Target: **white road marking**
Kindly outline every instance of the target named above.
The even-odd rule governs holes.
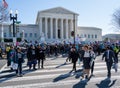
[[[79,80],[81,79],[72,79],[74,80],[69,80],[54,82],[50,82],[40,83],[28,84],[18,85],[12,86],[0,87],[1,88],[33,88],[37,87],[41,88],[46,87],[46,88],[54,86],[55,88],[55,86],[59,86],[64,85],[65,86],[66,85],[75,84],[81,81]],[[104,79],[106,79],[106,77],[100,77],[96,78],[92,78],[89,82],[93,82],[100,81]],[[112,76],[111,80],[112,78],[112,80],[115,79],[120,79],[120,76]]]

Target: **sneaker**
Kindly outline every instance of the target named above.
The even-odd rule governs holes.
[[[88,79],[88,75],[87,76],[86,74],[85,79]]]
[[[34,68],[32,69],[36,70],[38,69]]]
[[[44,69],[44,67],[40,67],[43,69]]]
[[[111,80],[110,76],[109,78],[108,76],[106,80]]]
[[[81,75],[82,78],[80,79],[84,79],[84,75]]]
[[[24,74],[20,74],[19,77],[22,77],[23,75]]]
[[[17,74],[15,75],[18,77],[21,75]]]
[[[95,77],[95,76],[92,72],[91,77]]]

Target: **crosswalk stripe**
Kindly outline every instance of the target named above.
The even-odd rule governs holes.
[[[7,84],[14,82],[30,81],[39,80],[49,80],[47,81],[49,82],[44,82],[44,83],[41,81],[43,83],[36,83],[30,84],[29,82],[25,84],[21,85],[17,84],[17,85],[1,87],[0,88],[35,88],[39,86],[39,88],[43,88],[44,87],[48,88],[49,86],[54,87],[56,86],[67,85],[80,82],[80,79],[75,79],[74,77],[74,76],[78,74],[79,75],[83,73],[81,72],[76,72],[75,74],[73,73],[69,73],[72,69],[73,64],[69,62],[68,61],[66,65],[65,63],[65,59],[60,60],[58,59],[54,60],[46,60],[44,65],[45,69],[43,69],[32,71],[28,71],[29,68],[27,67],[23,68],[23,73],[24,73],[26,74],[22,77],[1,77],[0,81],[7,80],[3,82],[5,83],[9,83]],[[89,82],[93,82],[100,81],[106,78],[107,71],[106,67],[106,63],[101,61],[102,62],[99,62],[95,61],[95,66],[94,75],[96,75],[96,77],[92,78],[91,79]],[[50,79],[54,79],[59,77],[63,77],[64,78],[68,77],[69,75],[69,78],[73,77],[74,79],[69,79],[57,81],[58,82],[53,82],[49,81]],[[112,79],[120,79],[120,76],[118,76],[118,73],[120,73],[120,68],[118,68],[118,72],[117,75],[112,75]],[[0,76],[9,75],[15,74],[15,72],[7,72],[0,74]],[[82,69],[82,64],[79,65],[77,61],[77,70]],[[23,63],[23,67],[26,66],[27,62]],[[113,73],[116,71],[113,69],[110,71]],[[5,68],[4,70],[11,69],[9,68]],[[120,66],[120,63],[118,63],[118,66]],[[49,74],[44,74],[44,73],[48,73]],[[59,64],[62,63],[64,64]],[[38,74],[35,74],[36,73]],[[42,74],[39,74],[40,73]]]
[[[41,88],[46,87],[58,86],[63,85],[65,86],[66,85],[74,84],[80,82],[80,79],[72,79],[74,80],[69,80],[54,82],[50,82],[40,83],[28,84],[18,85],[12,86],[0,87],[1,88],[33,88],[37,87]],[[107,77],[99,77],[97,78],[93,78],[88,82],[95,82],[100,81],[106,78]],[[120,76],[112,76],[112,79],[120,79]]]
[[[57,65],[45,66],[45,69],[39,70],[37,70],[30,73],[38,73],[51,72],[57,72],[64,71],[68,71],[72,70],[72,64],[67,64],[69,65],[65,65],[61,68],[62,67],[58,68],[55,68],[59,66]],[[98,70],[102,69],[106,69],[106,65],[104,66],[99,66],[101,65],[97,66],[95,65],[94,69],[95,67],[95,71]],[[16,72],[6,72],[8,73],[4,73],[0,74],[0,76],[8,75]],[[77,70],[82,69],[82,66],[79,66],[78,64],[77,69]],[[22,70],[26,72],[25,70],[26,70],[30,69],[27,67]],[[3,70],[8,70],[8,68],[7,68]],[[22,66],[27,66],[25,64]],[[101,64],[102,64],[102,63],[101,62]],[[120,64],[119,65],[120,67]],[[67,67],[67,68],[66,69],[66,67]],[[69,67],[69,68],[68,69],[68,67]],[[9,69],[10,69],[10,68],[9,67]],[[52,69],[53,68],[55,69]]]
[[[61,75],[62,78],[62,73],[64,77],[65,76],[65,77],[69,75],[71,75],[71,73],[60,72],[56,74],[40,75],[32,76],[28,77],[30,76],[25,76],[24,78],[24,76],[20,78],[15,78],[11,79],[10,77],[11,80],[8,80],[4,82],[8,82],[11,81],[9,82],[13,81],[17,81],[30,80],[44,79],[50,78],[57,77]],[[100,70],[98,71],[94,71],[95,76],[97,74],[101,74],[106,73],[107,70]],[[82,72],[78,72],[75,74],[82,74]],[[113,70],[111,70],[111,72],[116,72]],[[2,80],[7,79],[5,78],[1,79],[0,80]],[[119,71],[117,72],[120,72],[120,69],[118,69]],[[34,72],[33,73],[33,74],[37,72],[38,71]],[[49,73],[49,70],[48,71]],[[66,75],[64,75],[64,74],[65,74]],[[8,79],[9,79],[10,78],[8,78]]]

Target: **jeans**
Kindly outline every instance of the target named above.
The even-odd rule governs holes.
[[[73,70],[76,71],[76,62],[73,62]]]
[[[16,74],[22,74],[22,62],[18,62],[18,69],[16,70]]]
[[[43,68],[44,60],[45,59],[38,59],[38,68],[40,68],[40,61],[41,63],[41,68]]]

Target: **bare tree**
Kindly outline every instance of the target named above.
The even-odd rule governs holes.
[[[112,24],[113,24],[115,28],[116,26],[116,30],[119,31],[120,31],[120,9],[116,10],[113,14]]]

